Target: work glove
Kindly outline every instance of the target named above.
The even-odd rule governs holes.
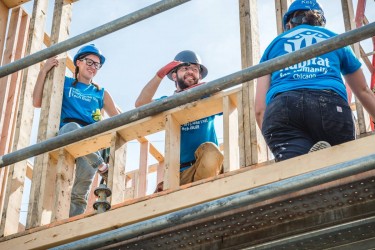
[[[162,79],[172,70],[179,65],[183,63],[179,61],[173,61],[169,63],[162,68],[157,72],[157,76]]]

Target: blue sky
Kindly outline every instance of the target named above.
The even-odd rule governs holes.
[[[134,108],[134,103],[143,86],[153,77],[158,69],[171,61],[178,52],[188,49],[195,51],[200,55],[209,73],[205,80],[210,81],[237,71],[241,70],[239,11],[238,0],[193,0],[175,8],[93,41],[102,51],[106,58],[106,62],[94,80],[109,91],[120,108],[125,111]],[[73,12],[70,33],[72,37],[150,5],[159,1],[153,0],[81,0],[73,4]],[[274,7],[274,0],[258,0],[260,46],[262,52],[276,35],[276,23]],[[340,0],[321,0],[327,20],[327,27],[338,34],[344,32],[343,20]],[[173,94],[175,84],[166,78],[157,92],[155,97]],[[366,15],[370,22],[375,21],[375,2],[370,0],[367,4]],[[150,138],[155,146],[161,150],[163,146],[163,136],[157,135]],[[53,6],[53,1],[50,2],[46,32],[50,33],[52,20]],[[367,53],[372,50],[371,40],[367,40],[363,45]],[[33,1],[24,5],[30,16]],[[133,167],[138,165],[138,156],[130,159]],[[129,155],[138,155],[135,148],[130,145]],[[69,55],[73,56],[79,48],[69,51]],[[355,9],[357,1],[353,0]]]

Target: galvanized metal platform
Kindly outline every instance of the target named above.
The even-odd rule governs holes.
[[[144,235],[128,240],[109,245],[100,249],[235,249],[370,249],[375,248],[375,170],[367,172],[289,194],[230,211],[217,214],[205,218]]]

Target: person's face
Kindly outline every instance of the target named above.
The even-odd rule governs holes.
[[[172,78],[176,83],[177,91],[181,91],[194,85],[199,83],[200,79],[200,69],[199,65],[193,64],[189,64],[191,65],[185,65],[178,68],[176,72],[172,74]]]
[[[76,64],[79,68],[79,77],[83,79],[84,82],[88,81],[90,82],[97,73],[101,66],[99,57],[95,55],[91,54],[90,54],[81,59],[77,60]]]

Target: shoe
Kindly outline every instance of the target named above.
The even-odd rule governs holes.
[[[323,149],[324,149],[332,146],[327,142],[325,141],[320,141],[316,143],[310,148],[309,153],[317,151]]]
[[[102,178],[103,178],[106,183],[107,183],[108,177],[108,171],[109,165],[105,163],[104,162],[101,166],[101,167],[98,168],[98,172]]]

